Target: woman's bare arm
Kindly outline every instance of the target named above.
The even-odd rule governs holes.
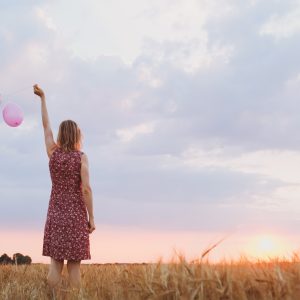
[[[40,97],[41,101],[41,110],[42,120],[44,131],[45,143],[48,156],[50,158],[51,155],[55,147],[57,146],[54,140],[52,131],[48,114],[47,110],[46,101],[45,95],[42,89],[36,84],[35,86],[34,84],[34,93]]]
[[[94,219],[93,206],[93,198],[92,191],[89,180],[89,170],[88,159],[86,155],[87,154],[82,154],[81,163],[81,170],[82,190],[84,199],[88,212],[90,221],[93,221]]]

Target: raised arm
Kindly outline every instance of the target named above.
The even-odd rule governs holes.
[[[39,96],[41,100],[41,110],[42,120],[44,131],[45,142],[47,154],[49,158],[52,154],[54,150],[57,146],[54,140],[52,130],[50,125],[50,121],[48,115],[46,104],[46,100],[44,92],[36,83],[33,87],[34,87],[34,94],[35,94]]]

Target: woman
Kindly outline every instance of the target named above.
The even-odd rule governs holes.
[[[49,158],[49,167],[52,184],[52,188],[49,203],[44,231],[43,248],[42,256],[51,256],[51,262],[47,278],[47,282],[53,289],[59,285],[61,281],[61,275],[64,264],[64,260],[67,260],[67,267],[71,286],[80,289],[81,285],[80,262],[85,259],[91,259],[90,251],[89,234],[95,230],[92,193],[89,181],[89,168],[87,155],[81,151],[82,138],[80,129],[74,121],[70,120],[63,121],[60,125],[56,144],[53,138],[53,134],[51,129],[46,106],[45,94],[41,88],[37,84],[32,87],[34,87],[34,93],[40,97],[41,103],[41,110],[47,154]]]

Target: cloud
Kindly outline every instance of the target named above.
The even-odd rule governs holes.
[[[295,6],[292,10],[285,14],[275,14],[270,17],[262,26],[260,32],[261,35],[269,35],[273,37],[277,40],[289,38],[300,33],[300,23],[299,19],[300,15],[300,7],[298,2],[296,0]]]
[[[273,40],[272,15],[280,22],[291,14],[292,2],[278,3],[272,6],[270,1],[258,1],[245,4],[238,1],[194,1],[150,2],[133,0],[125,3],[92,1],[83,6],[81,2],[72,2],[72,11],[64,9],[70,5],[70,1],[34,1],[16,10],[13,3],[0,12],[3,21],[0,28],[1,54],[0,83],[4,101],[12,100],[21,105],[25,114],[24,124],[14,130],[2,123],[0,127],[1,147],[1,202],[0,221],[27,224],[38,214],[37,207],[46,209],[51,185],[41,123],[39,99],[32,93],[31,85],[37,81],[46,91],[48,110],[55,137],[61,121],[69,118],[77,121],[84,134],[84,150],[89,156],[96,215],[100,222],[154,227],[208,229],[233,228],[238,225],[252,222],[290,225],[287,214],[299,210],[294,194],[298,191],[297,153],[300,143],[298,138],[299,118],[299,70],[298,55],[300,46],[294,25],[284,32],[289,38]],[[86,22],[77,22],[83,14]],[[283,203],[289,203],[281,214]],[[43,222],[40,214],[36,222]],[[23,91],[13,93],[27,86]]]
[[[182,164],[196,169],[199,168],[208,168],[221,167],[230,170],[240,172],[247,174],[261,174],[267,178],[271,178],[275,180],[279,180],[283,182],[296,183],[300,183],[298,179],[300,174],[299,175],[298,165],[300,162],[300,157],[297,151],[262,150],[260,151],[240,152],[240,149],[230,148],[232,149],[217,148],[209,150],[206,150],[200,147],[192,146],[183,152],[180,158]]]
[[[142,123],[132,127],[128,128],[124,128],[118,129],[116,130],[116,134],[120,139],[121,141],[125,142],[129,142],[135,138],[137,136],[144,134],[149,134],[153,132],[155,127],[155,122],[153,121],[150,123]]]
[[[39,7],[38,14],[48,27],[57,29],[61,37],[67,41],[68,49],[82,58],[96,59],[100,54],[119,56],[127,64],[131,65],[140,54],[147,53],[158,61],[167,59],[173,64],[191,73],[198,68],[212,64],[218,57],[226,59],[232,48],[215,43],[212,47],[208,45],[207,34],[204,26],[208,19],[223,19],[235,13],[235,7],[228,1],[224,1],[222,9],[218,9],[218,1],[200,1],[191,0],[187,2],[180,0],[163,2],[155,0],[150,3],[143,1],[131,0],[124,5],[117,1],[111,1],[107,3],[96,1],[90,1],[88,5],[83,6],[81,2],[67,1],[61,1],[49,2]],[[67,18],[64,13],[71,4],[72,9]],[[78,19],[85,17],[85,23],[79,23]]]

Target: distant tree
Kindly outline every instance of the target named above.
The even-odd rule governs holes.
[[[20,253],[17,253],[13,254],[13,259],[12,259],[5,253],[1,256],[0,257],[0,264],[15,264],[19,265],[24,264],[31,264],[32,260],[30,256],[25,256]]]
[[[32,260],[29,256],[25,256],[20,253],[15,253],[13,256],[13,263],[18,265],[25,264],[31,264]]]
[[[0,264],[12,264],[13,262],[13,261],[5,252],[0,258]]]
[[[24,264],[31,264],[32,260],[31,257],[30,257],[26,255],[25,257],[24,255]]]

